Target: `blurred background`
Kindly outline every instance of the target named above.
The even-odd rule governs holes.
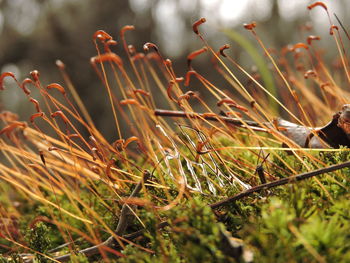
[[[326,14],[322,8],[316,8],[311,11],[307,10],[307,5],[315,1],[301,0],[143,0],[0,0],[0,72],[13,71],[20,81],[28,76],[30,71],[37,69],[41,74],[41,79],[44,85],[54,82],[65,84],[54,62],[59,59],[65,63],[67,71],[97,125],[109,139],[114,136],[108,132],[112,117],[106,95],[100,91],[104,88],[90,65],[90,58],[97,54],[91,37],[96,30],[101,29],[109,33],[118,41],[119,31],[124,25],[134,25],[137,30],[127,33],[127,40],[141,51],[144,43],[149,42],[156,43],[164,56],[172,59],[175,70],[180,77],[187,71],[186,60],[188,53],[204,46],[192,31],[192,23],[202,16],[208,21],[201,29],[207,41],[216,49],[226,43],[231,43],[230,54],[242,65],[249,69],[255,65],[244,49],[226,37],[222,30],[228,28],[237,31],[257,46],[250,32],[243,29],[242,24],[249,23],[253,20],[258,22],[257,32],[267,46],[278,50],[287,45],[305,41],[309,34],[320,35],[322,39],[320,46],[327,50],[327,58],[331,61],[336,51],[334,41],[330,41],[329,24]],[[28,117],[28,107],[32,110],[23,93],[11,88],[11,81],[6,81],[7,90],[0,94],[0,110],[10,110],[19,113],[23,121]],[[328,6],[334,23],[337,23],[332,13],[336,13],[346,27],[350,24],[350,1],[346,0],[325,1]],[[210,57],[202,57],[195,61],[196,69],[212,80],[216,79],[218,74],[210,67]],[[120,45],[113,50],[118,54],[124,55]],[[305,26],[311,28],[311,32],[303,33]]]

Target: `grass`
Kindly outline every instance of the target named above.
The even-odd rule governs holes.
[[[217,117],[220,110],[233,117],[253,120],[266,127],[265,122],[274,122],[276,106],[269,106],[272,100],[279,106],[279,111],[291,121],[308,126],[323,125],[329,121],[336,108],[348,101],[349,92],[342,88],[348,81],[348,63],[339,32],[332,26],[333,36],[343,67],[327,67],[317,48],[316,37],[308,37],[308,44],[299,43],[279,54],[271,54],[261,41],[254,23],[245,26],[255,37],[267,62],[275,66],[269,73],[279,91],[273,89],[257,75],[248,72],[229,56],[227,46],[223,46],[217,51],[208,44],[200,30],[206,20],[202,19],[194,23],[194,31],[205,48],[190,54],[188,58],[188,73],[183,77],[176,76],[170,60],[163,57],[155,44],[146,43],[142,53],[127,43],[125,38],[134,28],[128,25],[121,30],[120,39],[128,58],[125,62],[111,50],[116,43],[108,33],[98,30],[93,37],[98,54],[90,60],[106,92],[114,119],[109,124],[116,134],[114,142],[107,141],[95,126],[92,119],[71,82],[62,62],[56,62],[64,80],[64,84],[42,84],[37,70],[30,73],[30,77],[21,82],[9,71],[0,76],[0,89],[12,78],[16,87],[28,100],[28,106],[33,112],[27,124],[14,113],[2,112],[0,180],[0,250],[2,262],[53,262],[70,260],[74,262],[251,262],[253,257],[256,262],[347,262],[349,257],[348,240],[348,228],[349,168],[255,193],[227,205],[211,209],[209,205],[264,183],[262,179],[269,182],[347,161],[349,154],[348,149],[302,149],[278,132],[278,127],[268,127],[268,133],[234,127],[226,122],[205,120],[205,116]],[[209,82],[191,63],[199,55],[207,55],[212,66],[226,81],[224,90],[222,84]],[[206,115],[196,118],[177,118],[175,127],[167,117],[155,116],[154,111],[160,105],[165,109],[194,112],[194,106]],[[200,89],[206,89],[211,95],[205,98],[191,90],[194,77]],[[233,72],[237,69],[249,79],[250,83],[243,83]],[[329,14],[323,3],[317,2],[309,8],[323,8]],[[217,107],[209,107],[209,101],[217,101]],[[256,170],[259,165],[260,175]]]

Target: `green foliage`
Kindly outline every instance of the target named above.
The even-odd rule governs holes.
[[[185,204],[180,205],[175,209],[171,210],[167,215],[169,226],[162,232],[158,231],[155,227],[157,223],[154,214],[148,213],[146,220],[147,231],[146,236],[148,239],[148,248],[155,252],[153,256],[136,248],[129,246],[123,252],[127,258],[120,259],[118,262],[194,262],[235,262],[232,258],[223,254],[221,250],[221,242],[220,225],[217,221],[213,211],[198,198],[196,198]]]
[[[349,188],[339,196],[339,189],[334,187],[334,180],[344,177],[341,173],[337,175],[339,176],[328,178],[324,175],[321,179],[322,184],[328,192],[333,201],[329,199],[325,199],[319,188],[319,185],[311,180],[287,187],[276,196],[272,198],[266,203],[262,205],[261,215],[250,217],[239,234],[247,242],[254,248],[256,257],[259,262],[271,262],[272,257],[275,262],[349,262],[350,252],[350,248],[348,244],[350,240],[350,236],[346,234],[350,231],[349,214],[349,205],[347,201],[349,197]]]
[[[316,258],[323,258],[327,262],[348,262],[350,256],[349,237],[346,233],[349,232],[350,225],[347,216],[335,213],[330,217],[327,210],[316,209],[315,205],[301,205],[302,203],[308,204],[309,198],[305,194],[305,199],[298,199],[299,205],[295,205],[287,200],[272,198],[269,203],[265,204],[260,217],[256,218],[251,218],[249,223],[246,224],[240,235],[249,237],[246,240],[255,248],[256,256],[259,262],[271,262],[271,257],[277,260],[273,262],[318,262]],[[340,200],[335,203],[338,211],[340,207],[347,209],[345,200]]]
[[[70,259],[70,263],[89,263],[89,259],[83,254],[79,253],[77,254],[73,254]]]
[[[24,261],[20,255],[16,253],[12,254],[10,256],[6,257],[0,255],[0,263],[24,263]]]
[[[170,237],[176,245],[176,246],[183,256],[190,262],[224,262],[225,258],[219,249],[220,235],[219,230],[219,226],[216,222],[214,215],[211,209],[197,199],[196,199],[186,205],[185,209],[178,209],[178,211],[174,211],[172,217],[174,218],[183,218],[183,222],[177,225],[172,227],[173,228],[171,232],[169,232]]]
[[[35,255],[38,262],[43,263],[50,262],[47,257],[46,257],[41,254],[46,254],[50,248],[51,242],[48,236],[50,229],[47,225],[42,222],[39,222],[32,228],[28,230],[25,237],[28,244],[31,249],[35,251]]]

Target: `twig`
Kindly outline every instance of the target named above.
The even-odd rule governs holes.
[[[298,181],[304,180],[315,176],[318,175],[330,172],[348,167],[350,167],[350,161],[334,165],[309,172],[303,173],[298,175],[292,176],[268,183],[267,183],[253,187],[247,190],[240,193],[218,202],[209,205],[212,209],[219,208],[217,207],[223,206],[243,198],[244,197],[248,196],[253,193],[259,192],[263,190],[268,189],[279,186]]]
[[[142,230],[139,230],[130,234],[126,235],[123,236],[123,238],[130,240],[132,240],[144,234],[145,229],[140,229]],[[160,223],[159,223],[156,228],[158,229],[162,229],[168,226],[170,226],[169,222],[168,221],[164,221]]]
[[[216,115],[218,116],[214,116],[208,115],[204,113],[198,113],[179,111],[166,110],[160,109],[156,109],[154,112],[156,116],[175,117],[187,118],[196,119],[203,119],[211,121],[221,121],[227,123],[232,124],[239,127],[246,127],[245,123],[246,124],[253,130],[266,132],[267,130],[264,128],[258,123],[253,121],[245,120],[244,121],[238,118],[234,118],[222,116]]]
[[[67,246],[68,246],[75,243],[76,242],[77,242],[82,239],[81,237],[77,239],[76,240],[65,243],[58,246],[54,248],[49,250],[48,253],[53,253],[58,251],[66,247]]]

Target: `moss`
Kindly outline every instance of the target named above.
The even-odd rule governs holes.
[[[271,198],[267,203],[262,205],[261,216],[250,217],[248,221],[239,233],[240,237],[245,237],[245,241],[254,247],[256,256],[258,262],[271,262],[271,257],[277,260],[273,262],[320,262],[316,260],[321,258],[327,262],[347,262],[350,254],[350,246],[348,246],[350,236],[343,233],[348,233],[350,226],[347,213],[349,204],[345,201],[349,196],[349,194],[334,200],[331,204],[329,201],[319,206],[319,202],[323,203],[323,197],[309,191],[313,184],[309,182],[290,187],[290,192]]]
[[[14,253],[10,255],[5,257],[0,255],[0,263],[24,263],[24,261],[21,256],[17,253]]]
[[[176,209],[171,210],[167,215],[168,226],[161,232],[156,229],[157,220],[154,214],[148,214],[146,222],[145,220],[147,232],[145,235],[148,243],[147,248],[154,252],[154,254],[150,254],[134,247],[129,246],[123,252],[126,257],[117,261],[119,262],[235,262],[232,258],[224,255],[221,250],[221,242],[220,225],[217,221],[213,211],[198,198],[196,198],[184,204],[179,205]]]
[[[89,260],[84,254],[79,253],[77,254],[73,254],[71,257],[69,262],[72,263],[87,263],[91,262]]]
[[[141,238],[133,240],[138,246],[127,245],[122,252],[125,258],[116,258],[110,254],[111,262],[236,262],[235,260],[223,252],[220,228],[224,226],[234,236],[242,240],[254,252],[256,262],[288,262],[316,262],[321,259],[331,262],[347,262],[350,258],[350,234],[350,213],[349,196],[350,184],[348,179],[350,168],[319,176],[315,178],[253,194],[246,198],[229,204],[214,211],[207,206],[209,204],[237,193],[237,189],[228,183],[220,190],[219,195],[192,193],[187,192],[179,203],[168,211],[159,212],[149,207],[138,207],[135,211],[140,220],[131,221],[126,233],[130,233],[145,227],[146,231]],[[102,182],[80,189],[80,197],[112,229],[116,227],[121,206],[114,198],[115,194]],[[31,229],[26,229],[26,240],[30,249],[47,255],[49,249],[65,242],[63,237],[57,226],[39,222]],[[33,201],[31,208],[19,207],[27,213],[19,220],[22,231],[27,228],[29,223],[39,216],[51,218],[60,218],[62,214],[55,210],[49,210],[48,206]],[[163,188],[149,187],[138,197],[149,199],[156,205],[163,206],[162,200],[168,197]],[[328,165],[346,161],[349,155],[348,151],[333,153],[312,154]],[[307,171],[299,159],[280,151],[278,156],[298,173]],[[288,169],[276,156],[271,159],[277,165],[269,167],[269,172],[277,177],[286,177]],[[59,202],[62,208],[72,212],[76,209],[66,195],[55,196],[47,192],[48,200]],[[102,262],[103,258],[96,256],[90,259],[78,253],[72,257],[71,262]],[[65,222],[82,231],[86,231],[86,226],[78,220],[62,215]],[[174,183],[168,177],[169,183],[168,195],[171,199],[175,199],[179,192]],[[241,155],[247,162],[256,163],[257,156],[251,153],[242,151]],[[22,262],[17,254],[0,258],[5,262]],[[84,240],[75,242],[74,251],[90,246],[89,242]],[[104,240],[111,234],[97,228],[93,230]],[[313,169],[318,165],[308,158],[303,156],[303,161]],[[165,219],[170,225],[162,230],[157,229],[157,225]],[[37,262],[49,262],[48,258],[36,253]],[[123,191],[123,196],[128,197],[134,186]],[[152,181],[157,181],[160,175],[155,172]],[[77,239],[80,235],[71,232],[72,239]],[[80,207],[81,211],[88,212],[84,207]],[[71,252],[68,248],[60,252]]]
[[[27,230],[26,236],[25,237],[28,244],[30,248],[34,251],[37,261],[41,263],[51,262],[48,258],[43,255],[46,255],[48,251],[51,246],[51,241],[48,235],[49,235],[50,229],[45,223],[41,222],[39,222],[32,228]]]

